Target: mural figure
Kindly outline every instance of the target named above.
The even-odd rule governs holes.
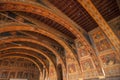
[[[15,72],[11,72],[9,78],[15,78]]]
[[[39,71],[36,66],[35,64],[30,61],[26,61],[28,60],[22,58],[21,60],[20,57],[18,61],[18,58],[5,58],[1,60],[0,61],[2,64],[1,66],[0,64],[0,79],[3,78],[5,79],[3,80],[8,80],[8,78],[16,78],[21,79],[22,78],[26,78],[30,80],[38,80],[39,78]],[[32,75],[29,74],[32,73]],[[6,68],[3,68],[4,67]]]
[[[101,59],[104,65],[104,68],[106,66],[113,65],[117,63],[118,63],[116,57],[114,53],[110,53],[112,54],[109,54],[101,56]]]
[[[80,57],[84,57],[84,56],[88,55],[86,50],[84,49],[79,49],[79,51]]]
[[[99,31],[95,32],[94,33],[92,36],[93,36],[93,40],[96,42],[101,41],[99,40],[104,39],[104,35]]]
[[[96,43],[97,50],[100,52],[111,48],[110,45],[106,39],[102,40]]]
[[[8,76],[8,72],[3,72],[2,74],[2,78],[7,78]]]
[[[50,71],[50,76],[54,76],[54,70],[51,66]]]
[[[18,78],[22,78],[23,72],[18,72],[17,77]]]
[[[79,57],[83,57],[87,55],[88,55],[87,52],[87,51],[81,42],[77,42],[76,47],[77,45]]]
[[[75,61],[75,60],[72,55],[68,54],[67,57],[66,55],[67,61]]]
[[[28,73],[24,73],[24,77],[23,75],[24,78],[28,78]]]
[[[68,71],[69,73],[73,73],[76,72],[75,64],[69,64],[68,67]]]
[[[76,44],[77,48],[80,48],[84,45],[80,42],[76,42],[78,43]]]
[[[91,60],[90,59],[86,59],[88,60],[82,61],[82,65],[83,71],[84,71],[88,70],[93,69],[93,65]]]

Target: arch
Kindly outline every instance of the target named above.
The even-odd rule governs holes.
[[[22,52],[12,52],[8,53],[0,54],[0,57],[4,55],[11,54],[20,54],[27,55],[33,57],[39,61],[43,66],[45,66],[47,73],[48,71],[47,66],[45,64],[42,60],[43,59],[41,59],[36,56],[30,54],[26,52],[20,53]]]
[[[50,58],[48,57],[50,56],[48,56],[43,52],[39,50],[26,46],[11,46],[13,47],[8,47],[0,50],[0,51],[12,49],[20,49],[31,50],[43,55],[44,56],[54,65],[54,69],[55,68],[55,64],[53,63],[54,61]]]
[[[4,5],[1,6],[3,12],[4,11],[18,11],[29,12],[34,14],[41,15],[48,18],[53,20],[58,23],[62,25],[74,34],[80,41],[80,43],[81,41],[84,46],[85,44],[86,50],[91,51],[94,53],[94,51],[91,46],[87,41],[80,31],[71,23],[67,21],[67,20],[55,13],[51,10],[48,8],[44,6],[39,4],[39,6],[35,5],[33,5],[27,4],[23,2],[18,2],[20,3],[14,2],[2,1],[0,2]],[[18,7],[16,7],[17,4]],[[21,0],[17,0],[19,1]]]
[[[24,58],[32,62],[38,67],[39,71],[41,71],[41,70],[38,64],[36,63],[38,62],[36,62],[30,58],[26,57],[22,57],[21,55],[21,58]],[[0,60],[5,58],[9,58],[10,56],[7,56],[4,54],[3,53],[1,57],[0,55]],[[3,57],[3,55],[4,55],[4,56]],[[11,57],[12,57],[13,56],[11,56]],[[20,58],[20,57],[19,56],[19,58]]]
[[[66,42],[64,41],[60,38],[52,34],[48,31],[45,31],[41,29],[37,28],[37,30],[35,27],[31,27],[35,25],[30,26],[26,26],[20,25],[22,26],[18,25],[20,26],[12,26],[8,25],[8,26],[1,27],[0,29],[0,33],[4,32],[13,31],[17,31],[21,30],[30,31],[36,32],[40,34],[44,35],[53,39],[62,45],[66,50],[67,51],[71,54],[74,55],[72,54],[73,52]],[[72,56],[77,60],[75,60],[77,63],[79,65],[79,62],[75,56]],[[79,66],[79,67],[80,67],[81,66]]]
[[[39,50],[37,50],[33,48],[25,46],[15,46],[13,47],[8,47],[0,50],[0,51],[12,49],[22,49],[31,50],[41,54],[47,58],[53,65],[56,72],[55,72],[57,75],[56,67],[54,63],[53,64],[54,61],[46,55],[46,54]]]
[[[30,58],[23,56],[25,57],[18,55],[20,56],[15,56],[11,55],[10,57],[10,55],[6,56],[8,55],[0,57],[0,59],[8,58],[13,57],[23,58],[28,60],[34,63],[37,67],[41,75],[42,74],[41,70],[42,71],[40,67],[37,62],[36,62]],[[39,79],[40,80],[40,76]]]
[[[38,41],[34,39],[26,37],[23,37],[19,36],[21,37],[17,36],[13,36],[9,37],[3,37],[6,39],[0,40],[0,44],[6,43],[14,41],[21,41],[30,42],[41,45],[45,47],[51,51],[57,56],[55,57],[59,57],[61,61],[61,63],[63,63],[64,68],[65,66],[65,62],[64,64],[62,57],[61,59],[60,55],[56,54],[58,53],[48,45],[40,41]]]
[[[2,4],[5,4],[0,7],[2,7],[1,11],[21,11],[28,12],[36,14],[41,15],[55,21],[56,22],[62,25],[70,31],[75,35],[77,36],[79,32],[80,35],[80,32],[73,24],[69,22],[65,19],[64,18],[59,16],[60,15],[55,13],[47,7],[40,4],[38,5],[36,5],[32,4],[34,5],[27,3],[21,1],[23,0],[12,1],[8,1],[10,2],[6,1],[0,0]]]

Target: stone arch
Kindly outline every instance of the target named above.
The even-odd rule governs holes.
[[[8,47],[0,50],[0,51],[12,49],[22,49],[31,50],[39,53],[46,57],[54,66],[53,66],[55,70],[56,75],[57,74],[56,67],[52,60],[50,59],[52,58],[50,58],[43,52],[39,50],[36,50],[36,49],[25,46],[16,46],[12,47]]]
[[[48,71],[47,66],[45,64],[41,59],[36,56],[30,54],[26,52],[20,53],[22,52],[12,52],[14,53],[11,52],[9,53],[5,53],[0,55],[0,57],[4,55],[11,54],[21,54],[31,56],[35,58],[44,66],[45,66],[47,73]]]
[[[19,2],[20,3],[12,2],[7,3],[9,2],[7,1],[3,1],[2,4],[4,4],[0,7],[2,7],[2,11],[23,11],[32,13],[44,16],[57,22],[62,25],[74,34],[80,41],[80,43],[81,41],[84,46],[85,44],[86,50],[91,51],[94,53],[94,51],[91,46],[87,41],[80,31],[72,24],[63,18],[61,17],[57,14],[52,11],[48,8],[39,4],[39,6],[31,5],[30,7],[30,4],[25,4],[27,3],[22,2],[19,0],[18,0]],[[16,7],[17,4],[18,7]]]
[[[22,26],[18,25],[20,26],[12,26],[8,25],[7,27],[7,25],[5,26],[0,28],[0,33],[10,31],[16,31],[23,30],[36,32],[40,34],[44,35],[53,39],[62,45],[68,53],[73,55],[72,52],[73,54],[73,52],[69,46],[67,45],[65,41],[64,41],[60,38],[50,33],[49,31],[47,32],[41,29],[37,29],[34,27],[30,26],[26,26],[20,25]],[[76,60],[75,60],[78,65],[79,66],[78,60]],[[75,59],[76,59],[75,56],[73,56]],[[79,70],[79,69],[78,68],[78,70]]]
[[[65,68],[65,65],[63,61],[64,60],[61,60],[60,55],[57,55],[59,54],[48,45],[41,42],[33,39],[31,38],[24,37],[20,37],[14,36],[16,37],[12,36],[14,37],[3,37],[7,39],[5,39],[0,41],[0,44],[6,43],[14,41],[21,41],[30,42],[41,45],[45,47],[51,51],[57,56],[55,57],[59,57],[60,58],[61,62]]]

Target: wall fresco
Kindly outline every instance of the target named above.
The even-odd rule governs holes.
[[[96,78],[98,75],[98,71],[97,70],[98,68],[94,65],[99,64],[99,62],[96,60],[97,61],[96,64],[95,64],[93,60],[94,60],[95,56],[90,56],[94,54],[94,53],[89,50],[87,49],[89,48],[87,48],[83,45],[84,44],[78,41],[80,40],[76,39],[76,43],[77,49],[78,54],[81,67],[82,70],[80,71],[82,71],[81,76],[83,78],[87,79],[92,78]],[[97,58],[96,57],[96,59],[97,59]],[[100,67],[99,66],[99,68],[100,68]],[[100,69],[99,70],[100,72]],[[94,73],[91,73],[92,72]],[[90,73],[90,74],[89,75],[89,73]]]
[[[103,33],[101,32],[99,31],[101,30],[96,29],[95,30],[92,34],[92,35],[94,42],[99,42],[99,41],[104,39],[105,38]]]
[[[101,28],[98,28],[94,29],[94,30],[90,32],[90,35],[93,41],[93,44],[96,44],[93,46],[95,46],[97,51],[100,52],[110,49],[111,47],[110,43],[109,43],[104,34],[100,29]]]
[[[57,79],[57,75],[53,65],[54,64],[50,63],[49,70],[49,80],[56,80]]]
[[[9,76],[11,78],[15,78],[15,74],[17,74],[15,72],[11,72]]]
[[[92,61],[90,60],[92,59],[88,59],[81,61],[81,63],[83,72],[84,71],[89,70],[94,68],[93,65]]]
[[[26,78],[31,80],[35,80],[39,78],[39,71],[37,67],[36,68],[36,64],[35,66],[33,62],[32,64],[32,62],[27,60],[23,58],[4,58],[6,59],[1,59],[0,62],[1,60],[0,71],[0,79],[3,79],[8,80],[10,78]],[[13,68],[15,69],[12,69]]]
[[[86,46],[82,46],[84,45],[79,41],[76,41],[77,52],[79,57],[83,57],[88,55],[88,53],[85,47]]]
[[[50,71],[50,76],[54,76],[55,74],[54,68],[51,68]]]
[[[8,77],[8,73],[10,72],[4,71],[6,72],[2,72],[2,74],[1,78],[7,78]]]
[[[98,42],[96,42],[96,47],[99,52],[101,52],[111,48],[110,45],[106,39],[104,39]]]
[[[102,61],[104,67],[113,65],[118,63],[118,61],[114,52],[104,55],[100,56],[100,58]]]
[[[71,73],[72,73],[76,72],[76,69],[75,64],[69,64],[68,67],[68,72]]]
[[[118,54],[115,49],[113,45],[111,43],[106,36],[99,27],[93,30],[94,31],[89,32],[90,37],[92,41],[92,43],[93,45],[99,60],[100,60],[101,64],[102,68],[103,66],[103,71],[105,72],[105,76],[120,76],[120,74],[119,70],[120,64],[119,65],[120,62],[119,61]]]

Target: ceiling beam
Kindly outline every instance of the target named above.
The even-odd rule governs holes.
[[[116,0],[119,8],[120,10],[120,0]]]
[[[87,32],[81,27],[77,24],[75,22],[62,12],[56,7],[47,0],[43,0],[42,2],[48,6],[51,10],[52,11],[57,14],[58,14],[65,19],[70,22],[71,22],[71,24],[75,25],[75,27],[79,29],[81,32],[82,33],[87,34]],[[63,2],[63,1],[62,0],[62,2]],[[61,5],[61,7],[62,7],[62,6]]]

